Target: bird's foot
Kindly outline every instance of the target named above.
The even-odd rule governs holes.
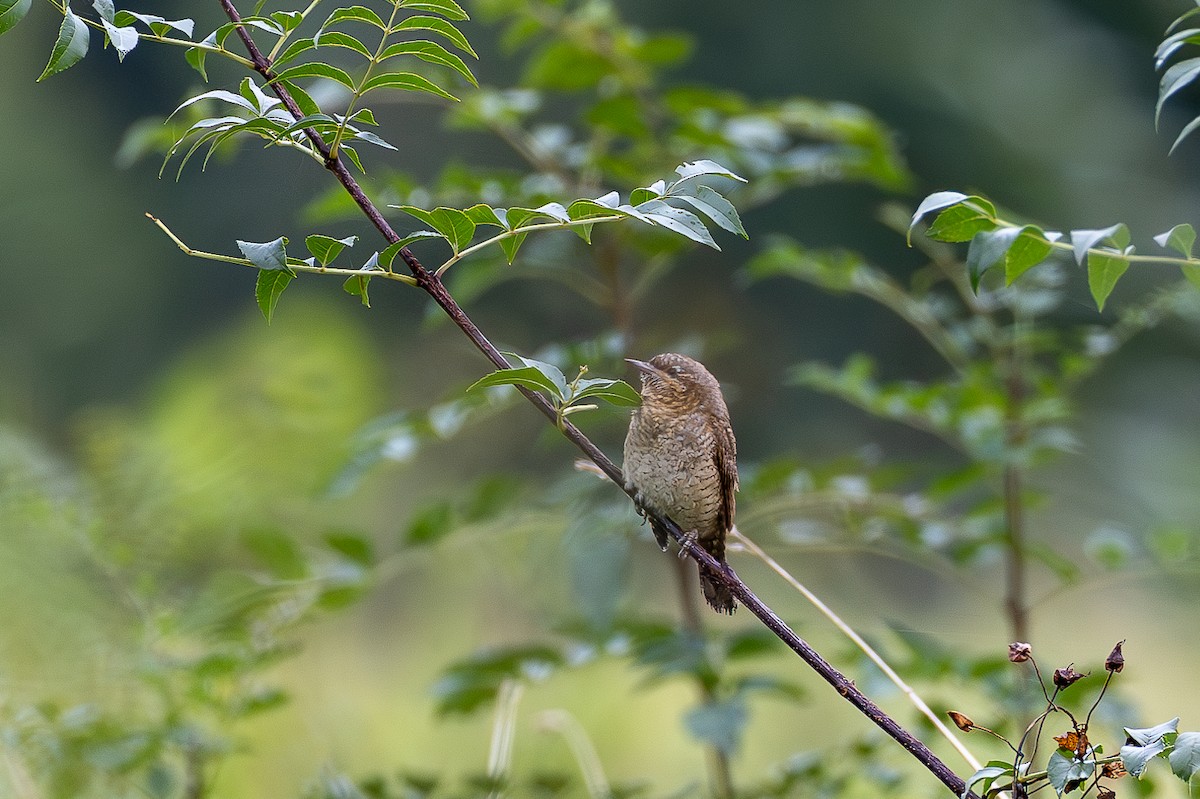
[[[681,559],[688,556],[687,547],[698,542],[699,534],[697,530],[692,530],[683,533],[680,548],[677,555]]]

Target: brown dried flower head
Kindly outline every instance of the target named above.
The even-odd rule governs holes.
[[[1053,673],[1053,683],[1060,689],[1065,689],[1080,679],[1082,679],[1085,675],[1078,672],[1073,668],[1073,664],[1057,669]]]
[[[1118,761],[1107,762],[1102,765],[1101,774],[1103,778],[1115,779],[1127,776],[1127,772],[1122,762]]]
[[[1032,648],[1029,643],[1021,642],[1014,642],[1009,644],[1009,652],[1008,657],[1011,662],[1016,663],[1026,662],[1032,655]]]
[[[1106,660],[1104,665],[1106,670],[1110,672],[1119,673],[1124,669],[1125,660],[1122,650],[1124,639],[1116,644]]]
[[[957,711],[950,710],[947,714],[956,726],[963,732],[970,732],[976,726],[972,720],[967,716]]]

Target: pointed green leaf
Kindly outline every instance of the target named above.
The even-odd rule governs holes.
[[[706,185],[696,185],[695,194],[684,193],[672,194],[672,196],[687,203],[725,230],[748,240],[748,238],[735,207],[723,196]]]
[[[411,55],[429,62],[449,67],[457,72],[474,86],[478,86],[477,80],[465,62],[458,56],[449,51],[441,45],[427,40],[418,40],[414,41],[400,42],[388,46],[381,55],[380,61],[403,55]]]
[[[517,385],[535,391],[548,393],[560,399],[562,398],[562,390],[551,377],[535,366],[526,366],[517,368],[498,370],[487,375],[468,387],[467,391],[501,385]]]
[[[1153,237],[1154,241],[1161,247],[1176,250],[1185,258],[1191,258],[1196,236],[1195,231],[1191,224],[1183,223],[1175,226],[1168,231]]]
[[[983,275],[994,266],[1005,263],[1010,248],[1021,233],[1022,228],[1007,227],[996,230],[985,230],[978,233],[972,238],[968,250],[966,265],[972,289],[977,292],[979,283]]]
[[[1124,728],[1127,737],[1141,745],[1145,745],[1162,740],[1165,735],[1177,732],[1180,717],[1176,717],[1168,721],[1149,728]]]
[[[353,247],[358,239],[357,235],[341,239],[335,239],[331,237],[319,234],[306,236],[305,243],[307,248],[321,266],[327,266],[347,247]]]
[[[1060,796],[1069,789],[1090,778],[1095,771],[1096,764],[1094,759],[1090,758],[1078,759],[1073,752],[1060,748],[1049,757],[1046,768],[1047,777],[1050,784]]]
[[[695,162],[682,164],[674,170],[680,176],[676,183],[681,183],[703,175],[714,175],[745,183],[746,179],[741,177],[725,167],[714,161],[706,159],[702,159]]]
[[[315,48],[316,44],[311,37],[304,37],[293,41],[275,60],[272,66],[278,71],[280,68],[308,50]]]
[[[1155,126],[1157,127],[1163,106],[1167,99],[1194,81],[1200,74],[1200,58],[1193,58],[1178,62],[1165,71],[1160,81],[1159,96],[1155,109]]]
[[[919,205],[913,215],[908,228],[908,242],[911,247],[911,232],[920,221],[930,213],[962,204],[968,204],[975,207],[967,210],[975,212],[969,215],[975,218],[990,218],[995,216],[995,207],[984,198],[953,191],[943,191],[934,193],[926,197]],[[956,240],[961,241],[969,240],[978,229]]]
[[[404,0],[399,3],[401,7],[417,11],[436,13],[453,20],[468,20],[468,16],[461,6],[454,0]]]
[[[1041,229],[1032,225],[1028,225],[1019,229],[1018,235],[1008,250],[1005,261],[1006,277],[1006,284],[1009,285],[1027,270],[1045,260],[1052,250],[1051,244]]]
[[[535,368],[555,386],[554,392],[561,398],[565,398],[569,392],[567,380],[559,368],[553,364],[539,360],[525,357],[513,352],[505,352],[504,354],[520,361],[523,366]]]
[[[256,300],[268,324],[270,323],[280,296],[294,277],[290,271],[282,270],[263,270],[258,273],[255,290]]]
[[[391,72],[378,75],[368,80],[360,89],[360,94],[365,94],[378,88],[387,88],[428,93],[453,101],[459,100],[451,94],[427,79],[414,73],[402,72]]]
[[[466,38],[456,27],[449,22],[441,18],[426,16],[413,16],[403,20],[392,28],[392,33],[407,30],[429,30],[442,36],[448,40],[459,49],[474,57],[478,57]]]
[[[1181,264],[1181,270],[1185,278],[1200,290],[1200,264],[1189,264]]]
[[[1174,774],[1185,782],[1190,782],[1200,771],[1200,732],[1184,732],[1178,734],[1172,751],[1168,757],[1168,761]]]
[[[1129,243],[1129,232],[1127,226],[1122,222],[1107,228],[1094,230],[1072,230],[1070,234],[1073,250],[1077,264],[1082,265],[1090,249],[1105,241],[1111,244],[1118,249],[1124,249]]]
[[[341,22],[357,22],[369,24],[381,30],[387,30],[386,23],[371,9],[361,6],[338,8],[327,17],[320,30],[323,30]],[[320,33],[317,38],[319,44]]]
[[[321,31],[319,40],[313,40],[314,45],[320,48],[327,47],[339,47],[351,50],[361,55],[368,60],[373,59],[373,54],[364,44],[354,37],[341,31],[327,31]]]
[[[381,266],[385,269],[390,271],[394,260],[402,248],[415,241],[426,238],[446,238],[439,233],[427,230],[421,230],[409,234],[390,245],[381,252],[378,259]]]
[[[1200,127],[1200,117],[1197,117],[1187,124],[1181,131],[1172,145],[1168,153],[1169,156],[1177,149],[1184,139]]]
[[[977,233],[994,230],[997,226],[994,216],[994,209],[973,202],[974,198],[968,198],[964,202],[950,206],[937,215],[926,231],[927,237],[944,242],[957,242],[970,241]]]
[[[507,229],[507,226],[497,213],[497,210],[485,204],[479,203],[464,210],[469,219],[477,225],[488,225]]]
[[[190,48],[185,51],[185,59],[188,64],[199,73],[203,81],[207,83],[208,79],[205,65],[206,57],[208,51],[200,48]]]
[[[343,290],[349,294],[360,297],[362,305],[369,308],[370,304],[368,288],[371,279],[371,275],[355,275],[347,278],[343,285]]]
[[[1103,252],[1094,250],[1088,253],[1087,266],[1089,287],[1099,310],[1103,311],[1105,303],[1119,279],[1129,267],[1129,261],[1118,252]]]
[[[37,80],[39,82],[46,78],[59,73],[69,68],[86,56],[89,43],[89,30],[84,21],[73,13],[68,6],[48,63],[44,70]]]
[[[518,251],[526,238],[527,233],[519,233],[508,238],[500,239],[500,245],[505,255],[508,264],[512,264]]]
[[[684,721],[687,728],[694,738],[712,746],[726,755],[733,755],[738,747],[749,716],[745,700],[740,697],[733,697],[729,699],[710,701],[692,708],[685,714]]]
[[[602,204],[594,200],[580,199],[573,202],[568,206],[567,210],[570,220],[577,221],[597,217],[620,215],[625,215],[615,207]]]
[[[107,39],[117,53],[119,62],[122,62],[125,56],[136,47],[139,41],[139,35],[133,27],[118,27],[107,21],[102,19],[101,24],[105,31]]]
[[[194,31],[194,21],[188,18],[177,20],[168,20],[158,15],[137,13],[125,10],[116,12],[111,21],[118,26],[127,26],[135,21],[140,22],[152,31],[156,36],[164,36],[169,34],[172,30],[180,32],[190,38]]]
[[[268,271],[285,271],[290,272],[287,262],[285,247],[288,242],[287,237],[281,237],[270,242],[262,243],[247,242],[239,240],[235,242],[243,254],[255,266],[261,270]]]
[[[278,74],[271,82],[274,83],[285,80],[293,80],[316,77],[325,78],[336,82],[353,91],[355,87],[354,82],[348,73],[337,67],[320,62],[310,62],[291,67]]]
[[[452,250],[456,253],[469,244],[475,233],[475,224],[467,214],[457,209],[442,207],[429,211],[412,206],[394,206],[433,228],[449,242]]]
[[[0,35],[11,29],[25,17],[32,4],[32,0],[0,0]]]
[[[353,139],[370,143],[374,145],[395,151],[397,148],[377,135],[368,131],[359,131],[354,133]]]
[[[640,405],[642,400],[638,391],[622,380],[601,378],[579,380],[576,389],[576,393],[571,396],[571,402],[577,402],[589,398],[597,398],[618,406],[634,407]]]
[[[717,250],[721,250],[701,220],[690,212],[671,206],[660,200],[653,200],[639,205],[638,210],[655,224],[680,234],[692,240],[709,246]]]

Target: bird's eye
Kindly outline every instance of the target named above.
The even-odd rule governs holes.
[[[682,375],[683,371],[682,367],[676,365],[669,368],[668,371],[671,374],[675,376]]]

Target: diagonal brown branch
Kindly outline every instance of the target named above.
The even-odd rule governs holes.
[[[715,573],[741,603],[842,696],[909,752],[956,795],[962,796],[966,784],[922,742],[902,727],[882,710],[799,636],[753,593],[728,564],[719,563],[667,517],[656,517],[656,521],[674,538],[689,556]],[[508,368],[510,364],[456,302],[437,275],[424,268],[406,246],[399,253],[421,287],[497,368]],[[330,155],[330,148],[317,131],[308,127],[304,132],[343,187],[388,242],[393,243],[400,238],[338,157]],[[573,424],[563,419],[560,427],[564,435],[634,500],[634,492],[625,485],[621,470]],[[267,81],[276,78],[270,64],[243,25],[236,28],[258,73]],[[553,422],[558,424],[558,414],[545,396],[517,386],[524,397]],[[285,86],[278,83],[269,84],[294,118],[300,119],[303,115]],[[218,0],[230,20],[239,24],[241,16],[230,0]]]

